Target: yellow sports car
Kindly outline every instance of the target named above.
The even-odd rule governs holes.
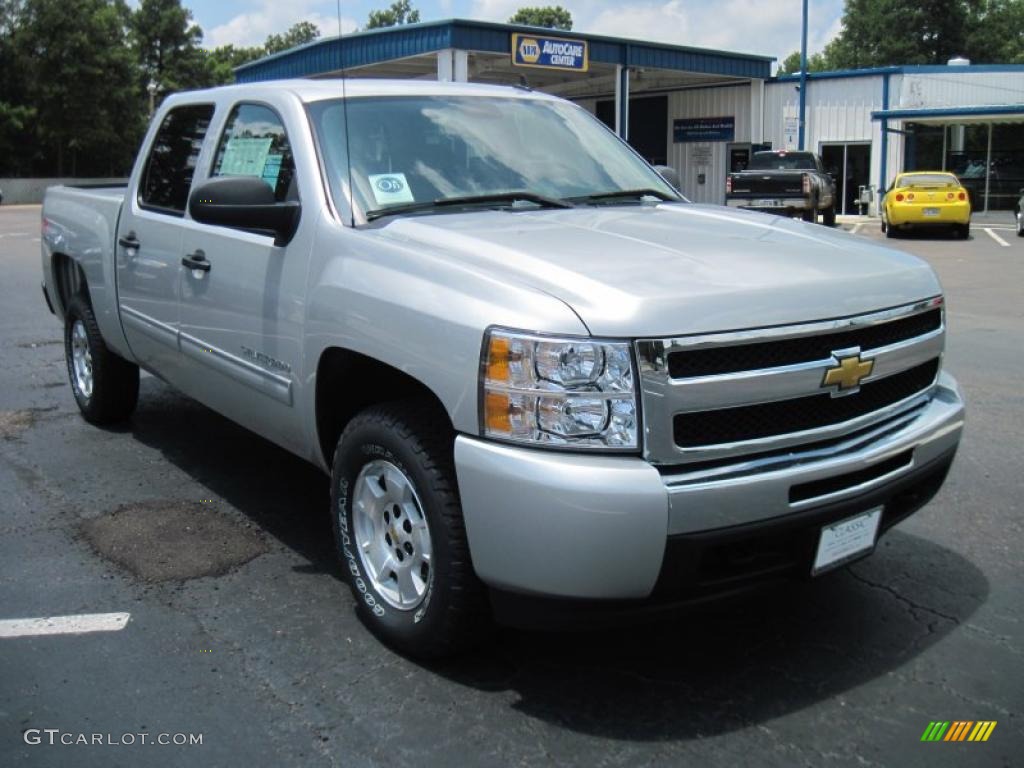
[[[951,227],[958,236],[965,239],[969,236],[971,209],[969,194],[954,174],[946,172],[909,172],[898,174],[891,188],[887,191],[883,200],[881,229],[889,237],[895,237],[903,229],[923,227]]]

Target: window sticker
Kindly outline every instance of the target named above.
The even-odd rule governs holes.
[[[233,175],[263,177],[273,138],[230,138],[226,145],[218,175]]]
[[[376,202],[381,205],[389,205],[402,203],[415,202],[404,173],[383,174],[367,175]]]
[[[279,154],[273,154],[267,156],[262,172],[262,178],[272,189],[276,190],[278,178],[280,174],[282,165],[283,155]]]

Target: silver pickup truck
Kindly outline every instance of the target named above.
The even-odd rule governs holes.
[[[273,82],[182,94],[167,99],[150,127],[127,189],[51,188],[43,206],[42,271],[45,298],[65,327],[66,359],[74,396],[86,420],[98,424],[128,418],[137,404],[140,368],[331,474],[332,517],[341,565],[367,624],[386,642],[424,658],[453,652],[477,638],[491,620],[536,624],[610,616],[718,597],[782,577],[810,578],[869,554],[882,533],[926,503],[942,485],[959,442],[965,412],[956,383],[942,368],[945,328],[942,290],[931,268],[911,256],[838,232],[759,213],[688,203],[631,149],[579,106],[521,87],[350,80]]]

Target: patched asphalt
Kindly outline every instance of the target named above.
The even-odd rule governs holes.
[[[99,555],[119,565],[135,576],[149,582],[180,581],[210,576],[220,576],[268,551],[264,538],[251,522],[220,510],[220,506],[211,499],[197,502],[152,502],[123,506],[103,515],[86,520],[81,527],[84,538]]]
[[[39,294],[38,244],[31,236],[0,241],[0,619],[120,611],[132,613],[123,632],[0,640],[0,765],[63,766],[151,765],[400,766],[408,765],[1011,766],[1024,751],[1021,722],[1024,699],[1024,534],[1021,512],[1024,360],[1019,353],[1024,321],[1024,239],[1005,249],[978,231],[968,243],[928,237],[907,238],[894,245],[927,257],[938,269],[948,294],[950,336],[946,362],[963,384],[969,407],[967,435],[947,485],[933,503],[883,538],[875,555],[837,574],[641,626],[557,634],[503,630],[477,652],[438,665],[420,665],[383,648],[359,622],[332,550],[326,479],[316,469],[145,376],[136,417],[118,429],[97,429],[81,421],[66,383],[60,332]],[[21,734],[29,728],[58,728],[69,732],[203,733],[202,747],[27,745]],[[986,744],[921,744],[923,730],[934,719],[998,721]],[[39,210],[0,210],[0,232],[31,232]]]

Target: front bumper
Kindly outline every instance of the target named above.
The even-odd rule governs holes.
[[[775,557],[765,542],[785,533],[804,543],[826,523],[884,504],[883,530],[920,507],[940,486],[960,440],[965,414],[956,381],[943,373],[933,396],[910,419],[887,432],[872,434],[869,443],[851,443],[817,458],[818,451],[763,471],[753,464],[730,474],[717,465],[707,477],[664,473],[638,457],[563,454],[504,445],[460,435],[455,442],[455,461],[474,570],[485,583],[503,593],[603,601],[633,601],[701,595],[782,571],[803,566],[800,562],[775,563],[767,572],[730,565],[730,560],[758,561]],[[716,551],[715,566],[704,554]],[[728,551],[715,549],[726,542]]]

